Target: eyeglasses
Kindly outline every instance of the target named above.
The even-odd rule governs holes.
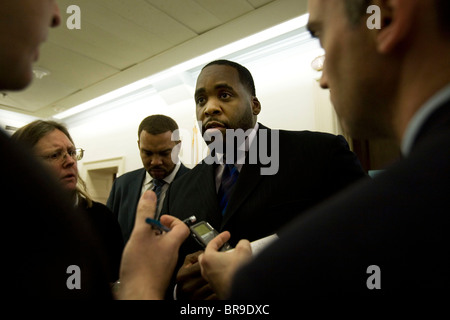
[[[64,160],[66,156],[66,154],[68,155],[75,160],[79,161],[83,158],[85,149],[84,151],[81,147],[76,149],[69,150],[67,151],[59,150],[45,156],[41,156],[43,159],[54,162],[60,162]]]
[[[324,64],[325,60],[325,55],[323,55],[315,58],[311,63],[311,67],[316,71],[323,71]]]

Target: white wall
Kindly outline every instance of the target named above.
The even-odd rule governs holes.
[[[81,163],[118,157],[125,157],[125,172],[129,171],[142,167],[137,144],[138,137],[137,133],[140,122],[146,117],[153,114],[164,114],[170,116],[178,123],[179,127],[187,130],[191,130],[194,120],[193,110],[189,106],[190,101],[183,101],[175,105],[167,106],[163,100],[158,96],[154,96],[126,105],[108,112],[93,116],[78,123],[73,124],[69,124],[69,129],[74,140],[78,146],[86,150],[84,159]]]
[[[4,131],[8,125],[8,127],[10,127],[19,128],[37,119],[36,117],[20,114],[13,112],[5,110],[0,110],[0,126]],[[6,130],[8,131],[5,131],[9,134],[13,134],[13,131]]]
[[[201,65],[176,77],[156,83],[150,88],[117,100],[64,120],[77,146],[86,150],[84,159],[79,163],[81,173],[83,173],[83,163],[124,157],[124,173],[142,167],[137,145],[137,130],[142,119],[153,114],[164,114],[173,118],[185,134],[180,158],[187,166],[193,167],[207,151],[201,135],[194,136],[193,131],[196,124],[194,100],[193,96],[195,83]],[[265,125],[272,128],[291,130],[305,130],[340,133],[333,109],[329,101],[328,92],[320,89],[316,80],[319,74],[311,68],[311,61],[323,53],[317,41],[312,41],[307,37],[307,41],[301,40],[302,44],[288,46],[282,50],[270,49],[268,54],[258,54],[259,47],[253,52],[242,53],[225,57],[245,65],[252,72],[255,82],[257,95],[262,105],[262,111],[257,120]],[[16,118],[7,112],[2,112],[0,122],[7,118],[9,124],[13,123],[19,127],[33,120],[31,117]]]
[[[183,141],[181,160],[191,168],[201,157],[192,152],[192,134],[195,123],[195,107],[193,95],[194,89],[192,85],[186,85],[161,94],[150,94],[131,102],[125,102],[119,107],[99,113],[77,121],[68,121],[68,127],[78,147],[86,149],[85,157],[81,163],[100,160],[118,157],[125,157],[125,172],[142,167],[137,145],[137,129],[142,119],[153,114],[164,114],[173,118],[188,135]],[[275,59],[263,59],[245,64],[253,74],[256,86],[257,94],[262,104],[262,111],[258,120],[265,125],[274,128],[293,130],[301,130],[324,131],[336,134],[335,121],[326,91],[317,90],[318,84],[315,79],[318,75],[310,66],[311,61],[321,53],[317,43],[310,43],[303,48],[297,48]],[[178,102],[168,104],[168,100],[178,94],[182,99]],[[203,152],[207,151],[206,146],[199,135],[196,140],[202,143]],[[320,115],[320,122],[315,118]],[[329,110],[328,114],[322,110]]]
[[[315,111],[313,95],[313,86],[317,84],[313,80],[316,75],[310,64],[313,59],[317,56],[318,49],[306,50],[304,52],[299,48],[293,51],[287,56],[281,57],[268,63],[256,63],[248,66],[255,79],[257,94],[262,104],[262,111],[258,120],[268,126],[274,128],[292,130],[316,130],[315,121]]]

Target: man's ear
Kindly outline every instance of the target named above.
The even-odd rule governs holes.
[[[252,99],[252,111],[254,116],[259,115],[259,114],[261,111],[261,104],[258,99],[257,97],[253,96]]]
[[[381,8],[381,20],[382,24],[381,28],[378,32],[377,39],[377,48],[380,53],[385,54],[390,52],[406,39],[414,26],[415,21],[414,17],[416,13],[417,0],[374,0],[373,3]]]

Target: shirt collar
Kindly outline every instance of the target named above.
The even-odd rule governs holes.
[[[164,178],[162,179],[168,184],[170,184],[174,179],[181,165],[181,164],[180,160],[175,166],[174,170],[167,176]],[[146,175],[144,181],[144,186],[146,186],[150,184],[153,180],[154,179],[146,170]]]
[[[403,155],[406,156],[410,153],[414,143],[422,127],[433,112],[437,109],[446,101],[450,98],[450,84],[449,84],[437,93],[422,106],[416,113],[412,119],[409,123],[406,131],[402,140],[401,150]]]
[[[245,140],[237,149],[243,151],[247,152],[249,150],[249,146],[252,144],[257,132],[259,128],[259,124],[257,121],[254,127]],[[241,164],[240,168],[242,165],[245,161],[245,156],[244,152],[241,156],[235,160],[237,160],[237,164]],[[216,156],[219,162],[219,163],[223,163],[222,158],[223,160],[224,154],[222,153],[216,152]]]

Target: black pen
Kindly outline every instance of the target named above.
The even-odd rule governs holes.
[[[161,223],[160,221],[150,218],[146,218],[146,223],[151,225],[152,227],[157,229],[162,232],[168,232],[172,229],[170,229],[162,224]]]

